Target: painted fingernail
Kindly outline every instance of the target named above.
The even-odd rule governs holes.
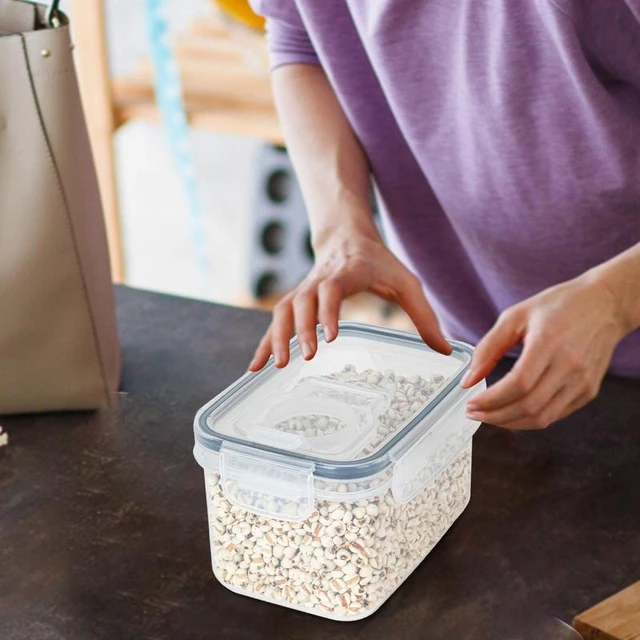
[[[461,387],[465,387],[471,379],[475,376],[475,372],[473,369],[469,369],[465,374],[461,380],[460,385]]]
[[[313,350],[310,344],[305,342],[304,342],[302,343],[301,344],[301,349],[303,356],[306,360],[311,358],[313,354]]]

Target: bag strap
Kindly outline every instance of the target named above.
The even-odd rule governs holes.
[[[60,26],[60,19],[58,14],[58,10],[59,0],[49,0],[47,8],[45,15],[45,20],[47,25],[53,28]]]

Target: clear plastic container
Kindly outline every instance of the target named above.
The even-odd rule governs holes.
[[[485,388],[484,381],[466,391],[458,386],[471,361],[472,349],[467,344],[452,342],[453,354],[446,357],[431,350],[414,334],[351,323],[341,323],[339,339],[326,345],[319,330],[319,350],[313,361],[305,362],[294,338],[290,365],[280,371],[271,362],[257,374],[246,374],[200,410],[195,419],[195,457],[205,472],[213,572],[219,581],[234,592],[336,620],[349,621],[363,618],[376,611],[420,563],[463,511],[470,499],[472,437],[480,424],[464,417],[467,400]]]

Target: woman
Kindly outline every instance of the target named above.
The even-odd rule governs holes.
[[[278,367],[287,365],[290,334],[297,332],[305,359],[312,358],[317,348],[315,325],[320,322],[329,341],[337,337],[339,304],[346,297],[366,289],[398,303],[408,312],[426,343],[444,353],[450,352],[437,317],[448,336],[479,344],[463,386],[472,386],[488,374],[501,356],[521,354],[510,373],[469,403],[469,417],[513,429],[543,428],[593,400],[607,371],[640,379],[640,11],[640,0],[285,0],[263,0],[255,8],[266,15],[274,92],[287,143],[309,211],[316,262],[310,275],[276,307],[271,324],[249,368],[258,371],[273,353]],[[371,218],[370,174],[377,190],[390,251],[386,248]]]

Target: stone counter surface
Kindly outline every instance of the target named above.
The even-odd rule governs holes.
[[[613,378],[605,379],[600,398],[561,424],[541,432],[518,433],[482,426],[474,440],[471,505],[426,560],[375,615],[355,623],[333,622],[232,594],[215,580],[211,568],[203,473],[192,457],[192,420],[199,407],[242,374],[269,318],[264,314],[121,288],[118,292],[124,363],[121,402],[116,413],[9,417],[0,421],[11,436],[10,446],[0,448],[0,639],[5,640],[270,640],[368,640],[516,640],[528,612],[550,620],[553,615],[565,620],[640,578],[640,382]],[[535,637],[521,629],[522,640]]]

